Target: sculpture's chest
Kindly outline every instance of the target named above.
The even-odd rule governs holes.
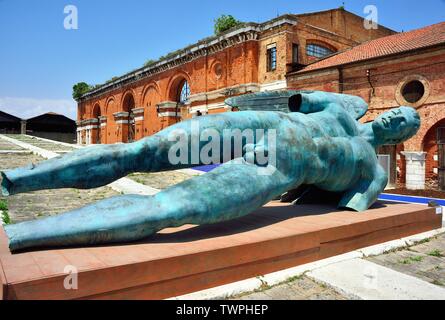
[[[375,153],[361,138],[355,137],[329,137],[316,139],[318,162],[319,169],[321,173],[320,178],[316,185],[323,189],[330,191],[343,191],[348,189],[357,182],[360,178],[363,167],[364,159],[375,157]]]

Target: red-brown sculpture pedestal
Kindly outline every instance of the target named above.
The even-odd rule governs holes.
[[[0,299],[161,299],[180,295],[284,269],[347,252],[360,248],[439,228],[442,224],[442,216],[436,214],[435,209],[417,205],[393,203],[378,203],[375,208],[362,213],[334,210],[330,207],[318,205],[293,206],[276,202],[272,202],[248,216],[229,222],[203,226],[186,226],[175,229],[167,229],[142,242],[110,246],[40,250],[14,254],[9,251],[4,230],[0,226],[0,277],[2,284]],[[63,287],[68,265],[78,269],[78,290],[68,290]]]

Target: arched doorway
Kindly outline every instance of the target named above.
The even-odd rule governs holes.
[[[93,143],[97,144],[101,144],[101,123],[100,119],[101,115],[100,105],[98,104],[96,104],[93,108],[93,112],[92,117],[97,120],[97,128],[95,131],[95,136],[92,138],[94,139]]]
[[[133,142],[135,139],[135,118],[132,110],[135,108],[135,101],[133,95],[129,92],[125,97],[123,101],[123,111],[128,113],[128,118],[126,119],[128,122],[128,131],[125,135],[125,131],[124,133],[123,140],[125,142]]]

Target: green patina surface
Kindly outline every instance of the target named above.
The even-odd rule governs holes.
[[[176,124],[152,136],[131,144],[105,145],[82,149],[38,164],[9,171],[2,172],[2,194],[7,195],[43,189],[72,188],[88,189],[102,186],[134,172],[158,172],[191,167],[205,163],[195,162],[197,153],[208,151],[209,141],[218,142],[221,148],[218,152],[211,150],[211,157],[224,164],[209,173],[178,183],[153,196],[123,195],[110,198],[57,216],[5,226],[12,250],[43,246],[85,245],[139,240],[167,227],[174,227],[186,224],[206,224],[229,220],[246,215],[289,190],[305,185],[313,185],[320,189],[341,194],[338,206],[360,211],[368,209],[387,185],[387,175],[378,163],[374,149],[380,145],[401,143],[414,135],[420,127],[420,118],[413,108],[401,107],[383,114],[372,123],[362,124],[357,121],[367,112],[367,104],[359,97],[314,91],[283,91],[249,95],[228,99],[226,104],[237,107],[242,111],[206,116]],[[230,140],[230,149],[223,148],[225,132],[229,130],[253,131],[253,140],[242,139],[240,155],[235,153],[236,139]],[[170,137],[181,131],[187,143],[185,163],[174,164],[168,152],[177,147],[177,140]],[[198,133],[216,132],[205,140],[199,139]]]

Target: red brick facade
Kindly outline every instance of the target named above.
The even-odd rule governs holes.
[[[366,30],[363,26],[363,19],[344,10],[338,9],[317,13],[298,15],[286,15],[261,24],[248,24],[236,30],[231,30],[220,36],[202,41],[181,51],[176,55],[158,62],[151,66],[134,71],[100,87],[85,95],[78,103],[78,142],[83,143],[111,143],[132,141],[151,135],[176,122],[196,115],[227,111],[223,102],[228,96],[254,92],[287,88],[286,75],[294,67],[308,64],[318,59],[306,54],[306,45],[311,44],[319,44],[333,51],[342,51],[363,42],[395,33],[381,26],[378,30]],[[276,48],[276,69],[267,70],[267,50],[272,47]],[[179,103],[179,94],[185,80],[189,85],[191,94],[185,103]]]

